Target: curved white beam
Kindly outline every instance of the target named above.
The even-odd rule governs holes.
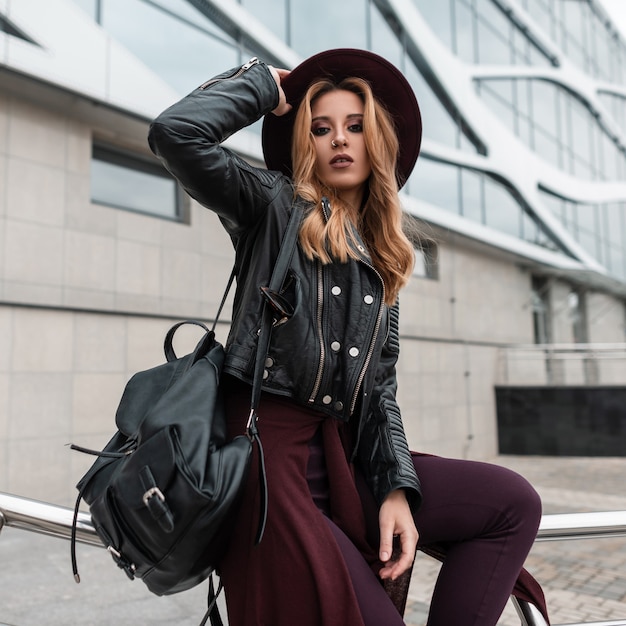
[[[626,139],[609,115],[597,96],[599,85],[576,68],[542,32],[538,26],[515,0],[497,0],[518,23],[531,32],[533,38],[558,61],[560,67],[489,67],[470,65],[461,61],[442,43],[410,0],[376,0],[384,13],[392,15],[403,27],[407,35],[409,53],[418,67],[434,76],[463,119],[468,121],[477,137],[487,148],[487,156],[468,155],[428,141],[424,141],[424,154],[466,166],[474,167],[504,179],[523,197],[525,202],[571,254],[575,256],[586,269],[605,275],[605,269],[579,245],[547,206],[543,203],[539,190],[540,186],[566,198],[582,202],[626,201],[626,183],[586,181],[574,177],[547,163],[533,152],[500,121],[476,93],[474,79],[478,77],[542,77],[558,83],[591,102],[593,110],[598,111],[609,129],[626,144]],[[474,226],[459,224],[455,230],[478,236]]]

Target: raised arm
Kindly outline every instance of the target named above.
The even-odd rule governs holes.
[[[253,123],[269,112],[284,104],[284,96],[275,77],[277,71],[254,58],[240,67],[229,70],[207,81],[187,96],[167,109],[154,120],[149,130],[149,142],[152,150],[188,193],[201,204],[217,213],[230,233],[234,234],[254,223],[282,185],[277,180],[281,175],[254,167],[230,150],[221,145],[223,141],[239,130]],[[282,184],[289,184],[286,178]]]

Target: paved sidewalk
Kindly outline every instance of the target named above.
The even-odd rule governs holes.
[[[150,593],[140,581],[130,582],[112,563],[107,553],[101,548],[78,545],[78,562],[82,581],[79,586],[72,579],[68,542],[6,527],[0,534],[0,626],[77,626],[198,625],[206,605],[206,585],[172,597],[158,598]],[[527,567],[542,582],[554,624],[607,620],[626,620],[626,538],[537,543],[528,560]],[[510,467],[528,478],[542,496],[546,513],[626,509],[626,459],[582,459],[508,456],[496,458],[494,462]],[[433,559],[420,555],[415,567],[406,614],[407,626],[424,626],[430,597],[439,566]],[[500,621],[500,626],[519,626],[519,621],[510,605]]]

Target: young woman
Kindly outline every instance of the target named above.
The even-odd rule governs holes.
[[[217,214],[235,246],[237,286],[223,378],[231,436],[243,433],[248,415],[257,335],[267,285],[287,222],[293,210],[303,212],[298,244],[279,297],[291,314],[275,323],[265,367],[259,426],[264,446],[270,505],[265,534],[259,546],[253,546],[259,496],[255,462],[227,555],[221,565],[230,626],[402,626],[402,602],[392,602],[393,584],[410,573],[417,546],[445,556],[431,608],[428,626],[494,626],[517,580],[541,518],[538,495],[522,477],[496,466],[409,453],[397,402],[395,367],[399,352],[398,293],[412,272],[413,248],[403,231],[398,191],[414,167],[421,141],[421,119],[413,91],[401,73],[383,58],[366,51],[342,49],[316,54],[290,73],[254,60],[210,80],[159,116],[150,128],[150,146],[193,198]],[[268,170],[254,167],[221,144],[230,135],[264,116],[263,147]]]

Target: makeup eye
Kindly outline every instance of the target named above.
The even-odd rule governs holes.
[[[348,128],[349,131],[355,133],[359,133],[363,132],[363,125],[360,123],[351,124]]]
[[[312,134],[315,136],[322,136],[328,133],[331,130],[327,127],[316,127],[311,130]]]

